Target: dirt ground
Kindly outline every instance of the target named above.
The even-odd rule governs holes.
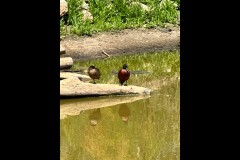
[[[95,34],[91,36],[85,36],[79,37],[75,35],[70,36],[62,38],[60,44],[65,48],[66,52],[65,54],[61,55],[61,57],[71,57],[75,60],[80,60],[100,58],[106,58],[108,54],[111,56],[124,54],[128,54],[141,53],[154,51],[171,50],[180,49],[180,27],[167,27],[169,28],[164,28],[146,29],[142,28],[138,29],[126,29],[122,31],[114,32],[103,32]]]

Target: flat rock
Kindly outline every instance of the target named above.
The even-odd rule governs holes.
[[[77,73],[63,72],[60,71],[60,79],[76,78],[77,78],[82,81],[85,82],[89,81],[92,79],[87,75],[79,74]]]
[[[70,57],[60,57],[60,69],[68,69],[72,67],[73,63],[73,59]]]
[[[74,77],[72,78],[65,79],[60,81],[60,98],[79,97],[97,96],[116,95],[142,95],[149,95],[151,92],[151,90],[147,88],[135,86],[129,85],[131,86],[119,86],[119,84],[99,84],[85,83],[79,80],[78,78]]]

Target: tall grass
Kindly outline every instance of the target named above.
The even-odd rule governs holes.
[[[83,22],[83,15],[81,11],[82,9],[82,4],[83,0],[66,0],[68,3],[68,16],[66,21],[60,21],[60,31],[62,36],[69,34],[86,35],[90,35],[97,32],[103,31],[118,30],[128,28],[136,28],[143,27],[150,28],[158,26],[164,26],[164,22],[165,23],[179,24],[179,14],[180,0],[136,0],[133,2],[140,2],[148,6],[149,10],[144,10],[139,3],[132,3],[132,0],[89,0],[89,10],[93,17],[93,21],[88,20]],[[70,31],[66,33],[66,26],[70,26]]]

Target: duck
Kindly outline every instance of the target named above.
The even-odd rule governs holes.
[[[128,69],[128,65],[126,64],[124,64],[122,68],[122,69],[119,70],[118,75],[119,82],[121,86],[124,85],[124,82],[127,87],[127,80],[129,79],[130,75],[130,71]]]
[[[96,84],[95,79],[99,79],[101,75],[101,74],[100,70],[93,65],[91,65],[88,69],[88,74],[91,79],[93,79],[93,83]]]

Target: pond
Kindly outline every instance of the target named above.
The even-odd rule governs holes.
[[[61,115],[60,126],[60,142],[61,160],[74,160],[78,159],[95,160],[109,160],[114,159],[118,160],[153,159],[175,160],[180,159],[180,81],[179,73],[180,73],[179,61],[180,53],[178,51],[166,52],[158,52],[134,55],[129,55],[113,57],[103,60],[92,60],[77,62],[72,69],[79,69],[81,66],[84,71],[91,63],[98,67],[102,72],[102,76],[96,83],[118,83],[115,73],[120,68],[122,64],[127,63],[131,71],[135,71],[136,74],[132,74],[128,82],[129,85],[143,86],[153,90],[150,96],[120,96],[79,98],[71,99],[61,99],[60,104],[60,111]]]

